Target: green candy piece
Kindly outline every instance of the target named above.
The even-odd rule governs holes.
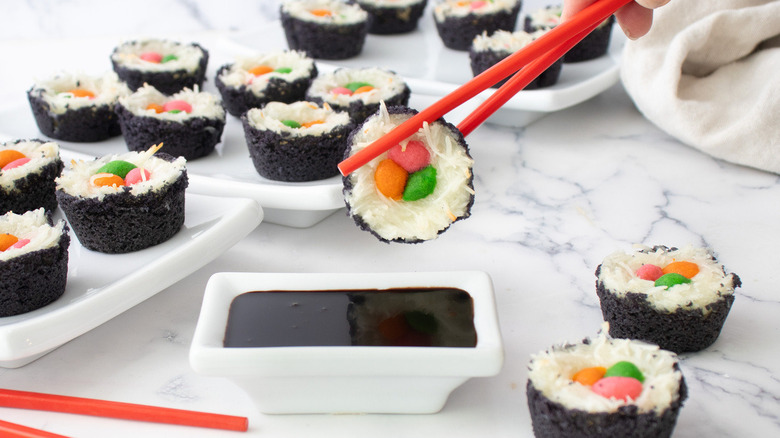
[[[107,163],[98,169],[97,173],[108,173],[116,175],[124,179],[128,173],[137,166],[129,162],[121,160],[115,160]]]
[[[677,273],[669,273],[663,275],[656,280],[654,284],[656,287],[661,286],[668,288],[674,286],[678,284],[684,284],[691,283],[691,279]]]
[[[291,128],[300,128],[301,126],[301,124],[293,120],[283,120],[282,123],[283,124]]]
[[[428,166],[420,170],[409,175],[402,197],[403,201],[415,201],[426,197],[432,193],[436,186],[436,170],[433,166]]]
[[[282,67],[275,69],[274,72],[283,73],[288,73],[292,72],[292,68],[286,67]]]
[[[626,361],[620,361],[608,368],[604,376],[605,377],[611,377],[615,376],[636,378],[640,382],[644,382],[644,377],[642,373],[637,366],[630,362]]]
[[[168,61],[173,61],[178,59],[177,56],[170,54],[163,57],[160,62],[163,63],[170,62]]]
[[[409,311],[404,313],[405,320],[413,330],[417,332],[431,335],[436,333],[438,329],[438,323],[435,317],[429,313],[418,311]]]
[[[373,87],[373,85],[369,83],[365,82],[351,82],[347,84],[346,83],[345,87],[354,93],[356,90],[364,86],[369,86]]]

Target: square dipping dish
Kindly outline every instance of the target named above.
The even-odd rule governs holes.
[[[491,278],[487,273],[476,271],[377,273],[216,273],[208,281],[190,352],[190,364],[197,373],[228,378],[250,395],[260,412],[269,414],[364,413],[424,414],[440,412],[452,391],[470,378],[497,375],[502,366],[504,357]]]

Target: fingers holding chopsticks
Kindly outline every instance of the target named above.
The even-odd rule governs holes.
[[[649,31],[652,24],[653,9],[660,7],[668,3],[671,0],[636,0],[620,8],[615,14],[618,23],[625,34],[631,39],[636,39],[645,35]],[[571,16],[598,0],[564,0],[562,18],[565,19]]]

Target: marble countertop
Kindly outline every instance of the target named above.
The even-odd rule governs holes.
[[[602,322],[595,286],[594,270],[605,255],[638,243],[680,246],[690,244],[711,247],[729,272],[738,273],[743,283],[718,341],[702,352],[681,355],[681,367],[690,390],[673,436],[764,437],[780,435],[780,329],[776,246],[780,241],[780,176],[720,161],[686,146],[653,126],[637,111],[619,83],[587,102],[549,115],[522,129],[484,125],[468,137],[474,160],[476,200],[469,219],[457,223],[437,240],[418,245],[384,244],[357,228],[341,209],[313,227],[300,229],[265,223],[213,262],[153,297],[22,368],[0,370],[0,387],[247,416],[251,429],[242,436],[272,437],[415,436],[442,437],[532,437],[525,392],[529,356],[554,344],[595,335]],[[188,353],[206,282],[213,273],[227,271],[266,272],[321,272],[475,270],[489,272],[494,284],[505,351],[504,369],[495,377],[472,379],[453,392],[442,412],[431,415],[266,415],[257,412],[247,395],[226,379],[197,375],[189,366]],[[98,36],[54,31],[0,40],[0,58],[6,60],[0,72],[0,100],[19,99],[34,76],[52,63],[96,56],[92,50],[110,50],[116,40],[110,29]],[[232,433],[175,426],[0,408],[1,419],[65,435],[83,437],[223,437]],[[172,31],[202,37],[229,30],[193,20],[194,25]],[[207,2],[161,2],[169,7],[194,8]],[[39,2],[20,2],[20,14],[41,6]],[[71,3],[84,8],[98,3],[81,0]],[[267,18],[266,12],[255,6],[254,16]],[[114,29],[115,35],[132,33],[126,29]],[[10,73],[8,59],[19,68]]]

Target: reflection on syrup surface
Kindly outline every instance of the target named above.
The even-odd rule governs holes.
[[[439,347],[476,347],[477,336],[473,321],[473,299],[466,291],[453,288],[400,288],[384,290],[273,291],[246,292],[236,297],[231,304],[224,341],[224,347],[339,346],[416,346]]]

